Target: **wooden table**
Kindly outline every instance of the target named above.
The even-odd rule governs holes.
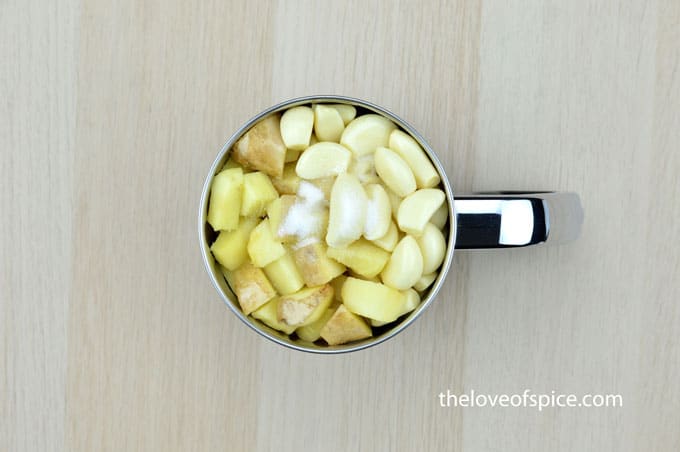
[[[680,449],[680,222],[680,4],[677,0],[619,1],[236,2],[214,1],[8,1],[0,3],[1,270],[0,275],[0,451],[162,451],[445,450],[468,451],[676,451]],[[497,252],[461,252],[437,302],[411,328],[383,345],[359,353],[330,357],[292,352],[258,337],[229,312],[212,287],[201,262],[195,226],[200,191],[211,162],[228,136],[250,117],[276,101],[317,92],[360,97],[384,105],[414,124],[439,152],[457,193],[491,189],[566,190],[580,192],[586,214],[582,237],[572,245]],[[438,393],[521,394],[526,388],[534,393],[621,394],[624,406],[613,408],[441,408]]]

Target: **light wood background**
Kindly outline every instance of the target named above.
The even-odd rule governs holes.
[[[601,451],[680,451],[680,93],[680,4],[677,0],[433,1],[262,2],[158,0],[80,1],[1,0],[0,5],[0,215],[0,451],[300,451],[304,450]],[[554,189],[580,192],[586,213],[582,238],[570,246],[459,254],[442,294],[419,321],[396,338],[367,351],[335,357],[302,354],[271,344],[244,327],[219,299],[202,266],[195,227],[200,188],[214,156],[234,129],[265,107],[293,96],[330,93],[356,96],[384,105],[414,124],[439,152],[457,193],[495,189]],[[440,408],[438,392],[520,393],[527,387],[534,392],[622,394],[624,408]]]

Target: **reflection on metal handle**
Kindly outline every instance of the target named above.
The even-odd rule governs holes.
[[[551,244],[568,242],[579,237],[583,216],[583,211],[578,195],[574,193],[551,192],[535,193],[499,192],[501,193],[483,193],[465,196],[456,196],[454,203],[454,210],[457,216],[457,224],[456,249],[467,249],[521,247],[545,242]]]

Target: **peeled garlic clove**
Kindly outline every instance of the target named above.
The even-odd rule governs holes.
[[[333,176],[346,172],[352,156],[351,152],[341,145],[336,143],[326,142],[319,142],[306,149],[300,156],[297,162],[296,168],[296,172],[298,176],[304,179],[315,179]]]
[[[377,184],[368,184],[365,188],[367,199],[367,203],[366,222],[364,226],[364,237],[369,240],[374,240],[383,237],[387,232],[389,228],[391,220],[391,208],[388,196],[383,187]]]
[[[390,134],[389,141],[389,148],[395,152],[406,161],[414,175],[416,182],[418,188],[431,188],[437,186],[440,181],[440,177],[432,163],[418,143],[409,135],[401,130],[396,129]]]
[[[347,104],[332,104],[328,106],[330,106],[337,110],[341,117],[343,121],[344,125],[346,125],[356,117],[356,109],[354,106]]]
[[[397,244],[399,240],[399,233],[394,221],[390,221],[390,223],[387,232],[384,236],[374,240],[372,242],[383,249],[387,251],[393,251]]]
[[[281,117],[280,124],[281,137],[287,149],[295,151],[303,150],[309,146],[314,120],[314,113],[310,107],[303,106],[299,106],[288,109]]]
[[[374,152],[378,146],[387,146],[390,134],[397,126],[386,118],[376,114],[365,114],[351,121],[344,130],[340,139],[340,143],[352,151],[355,155],[359,156]]]
[[[421,301],[420,295],[412,288],[402,292],[405,298],[405,302],[403,310],[402,315],[410,312],[417,308]]]
[[[391,190],[389,188],[385,187],[386,192],[387,192],[391,207],[392,211],[392,215],[395,221],[397,220],[398,210],[403,198],[397,195]]]
[[[411,236],[407,235],[396,246],[387,264],[381,274],[381,278],[384,284],[398,290],[405,290],[410,288],[419,280],[422,275],[423,265],[423,258],[419,247],[415,239]]]
[[[427,223],[421,236],[416,239],[421,251],[423,258],[423,273],[427,274],[435,272],[443,262],[446,250],[446,242],[441,230],[431,223]]]
[[[436,273],[433,273],[429,274],[424,274],[413,286],[416,290],[421,292],[428,288],[434,281],[436,279],[437,275]]]
[[[326,239],[328,245],[336,248],[345,247],[360,237],[363,231],[366,220],[367,197],[359,180],[353,174],[343,173],[338,175],[331,191],[329,221]]]
[[[426,225],[434,213],[445,201],[445,195],[443,191],[438,189],[419,189],[404,199],[399,207],[397,218],[398,225],[401,230],[416,237],[421,236]]]
[[[400,197],[404,197],[412,193],[416,190],[416,184],[414,176],[408,164],[397,154],[393,151],[384,147],[378,147],[375,153],[375,168],[378,175],[388,188]]]
[[[446,203],[443,203],[435,212],[429,221],[441,230],[445,225],[448,218],[448,207]]]
[[[314,132],[319,141],[339,142],[341,136],[345,126],[338,110],[330,106],[318,104],[313,107],[314,113]]]

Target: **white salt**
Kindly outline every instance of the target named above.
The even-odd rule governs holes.
[[[375,169],[374,157],[373,154],[368,154],[363,156],[356,158],[353,163],[353,172],[357,177],[361,183],[365,183],[372,182],[376,180],[377,176]]]
[[[362,234],[366,218],[366,213],[367,197],[361,184],[356,176],[350,173],[346,173],[338,176],[332,188],[328,232],[326,239],[329,245],[335,247],[343,247],[348,245],[359,238]]]
[[[316,237],[323,232],[323,219],[325,216],[325,201],[323,191],[313,184],[306,181],[301,181],[298,188],[295,202],[288,211],[279,228],[279,235],[284,236],[295,236],[299,242],[303,242],[311,238],[317,241]]]
[[[324,202],[324,195],[323,191],[313,184],[304,180],[300,182],[298,187],[297,194],[298,198],[302,198],[306,204],[308,204],[313,207]]]
[[[376,200],[375,198],[367,197],[366,215],[364,229],[364,234],[366,234],[370,231],[374,231],[379,221],[379,212]]]

